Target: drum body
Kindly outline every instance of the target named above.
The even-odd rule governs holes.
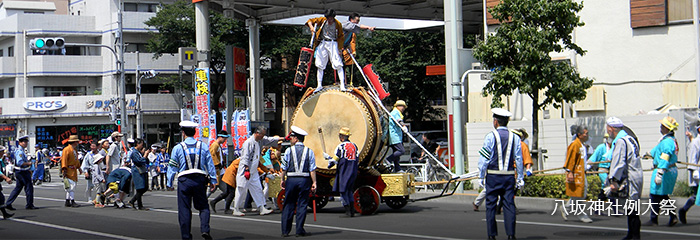
[[[372,167],[381,160],[380,152],[387,142],[388,120],[380,114],[378,107],[363,88],[355,88],[348,92],[341,91],[336,87],[326,87],[321,91],[314,93],[310,88],[303,96],[293,115],[291,123],[303,129],[309,133],[303,144],[314,151],[317,171],[323,174],[334,174],[336,167],[328,168],[328,161],[323,158],[323,153],[334,154],[335,149],[340,142],[339,131],[341,127],[349,127],[351,132],[350,141],[358,146],[360,169],[367,169]],[[321,145],[321,138],[323,138],[325,146]],[[322,128],[322,134],[317,130]]]

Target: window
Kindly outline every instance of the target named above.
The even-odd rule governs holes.
[[[86,95],[86,87],[82,86],[77,86],[73,87],[34,87],[34,97],[57,96],[81,96]]]
[[[0,89],[0,98],[4,98],[4,89]]]
[[[14,55],[14,47],[10,46],[9,48],[8,46],[8,57],[13,57]]]
[[[10,87],[8,90],[8,98],[14,98],[14,87]]]
[[[668,19],[669,23],[682,21],[683,22],[690,22],[692,19],[692,0],[668,0]]]
[[[4,50],[2,49],[0,49],[0,57],[3,57],[4,55]]]
[[[125,52],[130,53],[132,53],[138,51],[141,53],[143,53],[148,52],[147,47],[147,43],[125,43]]]
[[[129,12],[156,12],[160,9],[160,4],[156,3],[124,3],[124,11]]]
[[[24,14],[44,14],[44,12],[32,11],[24,11]]]

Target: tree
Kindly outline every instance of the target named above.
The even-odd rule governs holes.
[[[360,63],[373,63],[374,70],[381,76],[382,80],[389,83],[389,90],[391,94],[385,102],[392,104],[398,99],[405,100],[409,106],[405,112],[406,119],[418,124],[425,119],[431,120],[445,115],[444,110],[431,107],[435,100],[444,100],[445,94],[445,76],[426,76],[426,66],[444,64],[444,35],[440,33],[421,31],[376,31],[368,37],[359,33],[357,48],[357,58]],[[356,76],[354,81],[358,84],[365,85],[361,77]]]
[[[145,24],[158,30],[157,32],[151,32],[152,37],[148,41],[147,49],[154,54],[154,58],[158,58],[164,54],[177,53],[179,47],[196,47],[195,31],[195,9],[193,3],[186,1],[178,1],[172,4],[165,4],[161,10],[153,17],[146,21]],[[210,10],[210,70],[213,76],[210,76],[210,109],[214,110],[218,110],[218,101],[226,89],[225,76],[222,71],[225,66],[225,45],[233,45],[238,47],[247,48],[248,44],[247,32],[243,22],[229,18],[224,17],[221,13]]]
[[[533,149],[538,149],[538,111],[550,104],[558,108],[563,101],[572,102],[585,99],[586,95],[586,90],[592,86],[593,79],[581,77],[575,68],[568,62],[553,62],[549,53],[554,52],[572,51],[578,55],[584,55],[586,51],[573,42],[571,34],[576,27],[580,27],[584,25],[577,14],[583,7],[582,3],[571,0],[501,0],[501,2],[488,11],[501,23],[495,35],[484,41],[479,42],[474,52],[475,58],[479,60],[493,70],[492,79],[482,90],[482,96],[493,95],[492,107],[504,106],[500,101],[501,97],[511,95],[516,89],[530,97],[533,101],[533,111],[532,115],[533,123]],[[544,91],[544,99],[540,99],[540,91]],[[533,150],[533,158],[537,159],[537,152]]]

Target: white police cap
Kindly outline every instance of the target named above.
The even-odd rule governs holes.
[[[512,116],[512,113],[504,109],[500,108],[494,108],[490,110],[492,111],[492,113],[497,116],[509,118]]]
[[[131,144],[135,143],[135,140],[132,138],[128,138],[127,141],[129,143],[133,143]]]
[[[305,136],[309,134],[304,130],[299,127],[295,126],[292,126],[291,129],[293,134],[296,135]]]
[[[18,140],[21,140],[19,141],[24,140],[26,139],[27,141],[29,138],[29,136],[27,135],[25,135],[18,138]]]
[[[183,121],[182,120],[179,124],[180,127],[183,128],[194,128],[199,126],[195,123],[191,121],[187,120]]]

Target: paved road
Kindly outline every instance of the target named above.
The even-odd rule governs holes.
[[[63,208],[65,196],[61,183],[53,182],[35,188],[35,205],[40,208],[36,210],[24,210],[24,197],[19,198],[13,205],[17,209],[15,217],[10,220],[0,220],[0,239],[27,239],[32,238],[49,239],[93,239],[97,238],[138,239],[179,239],[179,229],[177,221],[176,197],[174,192],[155,191],[144,194],[144,203],[151,211],[120,210],[112,208],[96,209],[84,202],[80,208]],[[310,213],[307,219],[306,230],[312,233],[311,239],[486,239],[485,212],[474,212],[463,196],[453,196],[436,200],[410,203],[401,210],[392,210],[383,204],[375,215],[352,218],[339,218],[343,211],[339,201],[331,202],[317,214],[317,222]],[[557,215],[551,216],[551,204],[527,204],[523,202],[518,216],[517,235],[520,239],[593,239],[619,239],[626,234],[626,217],[591,216],[595,223],[565,222]],[[211,225],[213,237],[219,239],[267,239],[280,237],[280,216],[279,212],[266,216],[235,217],[223,214],[223,203],[219,203],[217,214],[212,214]],[[643,238],[666,239],[700,239],[700,207],[695,207],[691,212],[688,225],[678,225],[674,227],[643,227],[642,234]],[[83,202],[85,181],[80,180],[76,196]],[[193,236],[199,236],[199,219],[193,216]],[[504,227],[499,223],[500,239],[505,239]],[[13,186],[4,185],[4,195],[8,195]],[[644,222],[649,216],[643,216]]]

